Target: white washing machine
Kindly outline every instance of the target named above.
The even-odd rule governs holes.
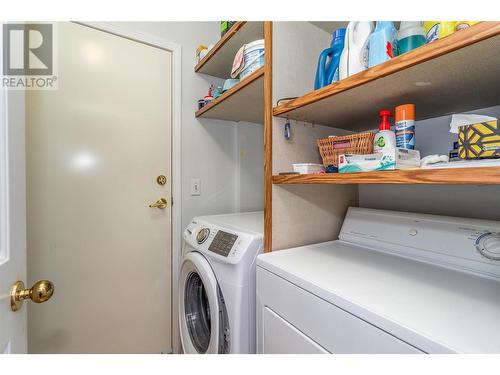
[[[262,353],[500,353],[500,222],[357,208],[349,208],[338,240],[260,255],[257,261],[257,352]]]
[[[183,232],[184,242],[179,284],[179,306],[180,332],[183,351],[188,354],[204,353],[209,354],[242,353],[255,353],[255,284],[256,258],[263,248],[263,212],[258,212],[195,217]]]

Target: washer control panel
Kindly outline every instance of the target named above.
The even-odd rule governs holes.
[[[229,233],[221,230],[219,230],[210,244],[208,250],[212,251],[227,258],[238,237],[236,234]]]
[[[196,235],[196,240],[198,244],[202,244],[206,241],[209,236],[210,232],[210,229],[208,228],[203,228],[199,229],[197,234]]]
[[[236,231],[227,228],[223,228],[195,218],[186,228],[183,235],[185,242],[198,251],[206,254],[225,262],[236,263],[242,258],[245,252],[254,248],[262,246],[262,238],[251,233]]]
[[[487,232],[478,236],[476,240],[475,239],[475,244],[476,248],[480,254],[489,259],[494,260],[500,260],[500,233]]]

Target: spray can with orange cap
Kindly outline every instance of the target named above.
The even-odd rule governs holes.
[[[411,149],[415,149],[415,104],[404,104],[396,107],[395,110],[395,127],[396,147],[400,148]]]

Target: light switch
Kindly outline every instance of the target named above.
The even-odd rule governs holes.
[[[201,180],[198,178],[192,178],[191,181],[191,195],[193,196],[197,196],[201,195]]]

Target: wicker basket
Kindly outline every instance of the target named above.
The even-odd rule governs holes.
[[[338,157],[342,154],[369,154],[373,152],[374,133],[368,132],[360,133],[343,136],[318,139],[317,142],[324,166],[327,167],[331,165],[338,166]]]

